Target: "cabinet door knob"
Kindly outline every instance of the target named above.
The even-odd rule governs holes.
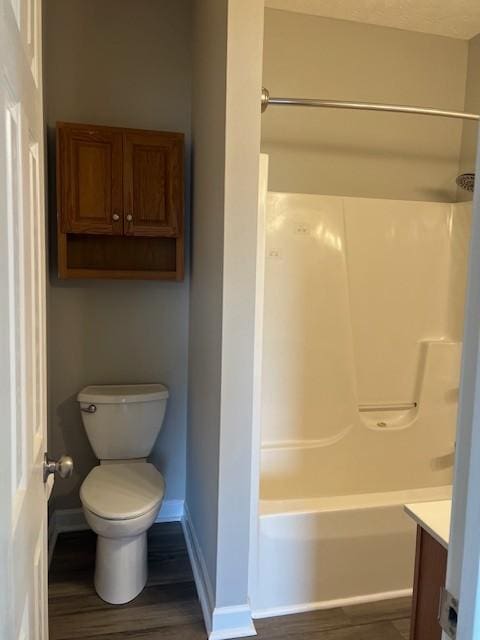
[[[118,213],[117,215],[116,213],[112,215],[113,222],[114,221],[119,221],[120,217]]]
[[[127,214],[126,219],[129,223],[130,222],[134,219],[133,218],[132,214]]]

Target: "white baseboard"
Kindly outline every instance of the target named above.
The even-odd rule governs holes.
[[[86,521],[82,508],[75,508],[71,509],[54,510],[55,526],[57,533],[81,531],[86,530],[90,528]]]
[[[213,612],[212,621],[212,629],[208,636],[209,640],[229,640],[233,638],[256,636],[257,634],[252,618],[252,613],[249,605],[241,605],[239,606],[234,606],[215,608]]]
[[[156,518],[155,523],[170,522],[181,522],[183,518],[184,514],[184,500],[176,499],[170,500],[165,500]]]
[[[72,509],[68,509],[54,510],[50,518],[48,526],[48,560],[50,565],[54,550],[59,534],[69,532],[88,530],[90,528],[85,519],[82,508],[74,508]]]
[[[207,568],[203,554],[187,505],[185,503],[182,523],[188,552],[200,603],[209,640],[224,640],[257,635],[253,622],[250,607],[245,605],[226,607],[214,607],[215,602],[213,586]]]
[[[49,563],[50,563],[58,536],[61,533],[87,530],[90,528],[85,518],[84,513],[82,508],[74,508],[72,509],[60,509],[54,510],[49,522],[48,529],[48,547]],[[157,523],[181,521],[183,517],[184,501],[172,499],[164,501],[155,521]]]
[[[331,609],[375,602],[386,600],[411,596],[413,590],[410,588],[400,590],[355,596],[339,599],[324,601],[304,603],[274,607],[263,609],[253,610],[252,615],[254,619],[266,618],[307,612],[319,610]]]
[[[182,523],[187,549],[193,573],[197,591],[206,627],[209,634],[211,630],[211,622],[214,605],[214,597],[213,586],[211,582],[201,548],[196,535],[190,515],[187,504],[185,504],[184,511],[184,517]]]

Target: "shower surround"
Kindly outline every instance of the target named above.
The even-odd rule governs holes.
[[[261,383],[261,478],[256,573],[252,588],[252,605],[257,617],[405,595],[412,589],[415,529],[402,510],[403,503],[450,497],[451,486],[471,205],[270,193],[266,194],[262,370]]]

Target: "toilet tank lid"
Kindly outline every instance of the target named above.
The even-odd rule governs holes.
[[[156,401],[169,398],[169,392],[167,387],[161,384],[136,384],[132,385],[91,385],[84,388],[77,394],[77,401],[83,403],[102,404],[133,403]]]

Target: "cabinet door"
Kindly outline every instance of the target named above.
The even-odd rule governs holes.
[[[183,220],[183,134],[167,133],[127,131],[124,135],[124,206],[125,218],[124,227],[125,235],[177,237],[181,235]]]
[[[59,124],[57,128],[57,166],[58,202],[61,231],[65,233],[82,233],[119,235],[123,233],[123,175],[122,151],[123,141],[122,132],[102,127],[83,125]]]
[[[442,631],[438,619],[441,590],[445,583],[448,551],[428,533],[418,525],[417,530],[417,539],[411,628],[410,633],[410,640],[442,640]]]

